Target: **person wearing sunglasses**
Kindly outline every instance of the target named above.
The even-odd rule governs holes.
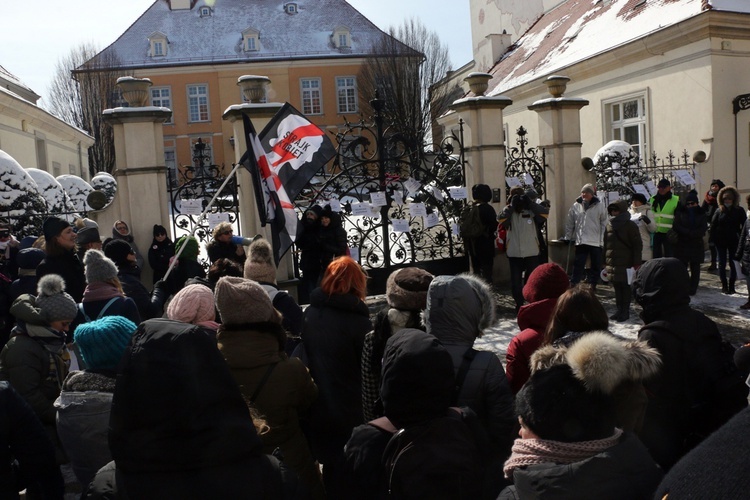
[[[212,240],[207,244],[206,248],[210,262],[213,263],[220,258],[226,258],[236,262],[243,267],[246,259],[245,251],[242,243],[238,243],[234,235],[233,228],[229,222],[221,222],[215,226],[212,232]]]

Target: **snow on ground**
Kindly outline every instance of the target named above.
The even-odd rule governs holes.
[[[707,263],[702,266],[700,287],[696,295],[691,298],[691,306],[700,311],[716,322],[722,335],[736,346],[750,341],[750,311],[739,310],[739,306],[748,301],[748,292],[743,279],[737,281],[737,294],[725,295],[720,292],[721,286],[718,276],[712,272],[706,271]],[[495,352],[504,363],[507,348],[511,340],[520,330],[513,315],[512,300],[508,298],[508,291],[500,295],[499,320],[496,326],[485,333],[475,344],[475,348]],[[640,313],[640,307],[633,303],[631,307],[631,319],[621,324],[610,320],[609,330],[613,333],[628,338],[635,338],[643,323],[635,313]],[[596,295],[603,303],[609,314],[614,313],[614,292],[610,286],[598,286]]]

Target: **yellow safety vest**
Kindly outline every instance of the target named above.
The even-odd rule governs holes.
[[[655,197],[652,197],[649,202],[651,205],[651,210],[654,215],[656,230],[657,233],[666,233],[672,228],[674,219],[674,214],[679,203],[679,196],[673,194],[671,198],[662,206],[660,210],[654,205]]]

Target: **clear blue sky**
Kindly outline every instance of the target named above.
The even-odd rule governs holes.
[[[43,97],[55,71],[57,61],[68,54],[72,48],[83,42],[92,42],[102,48],[110,44],[124,31],[152,4],[154,0],[77,0],[73,1],[53,0],[2,0],[3,28],[0,32],[0,64]],[[347,0],[351,4],[381,29],[386,30],[392,25],[398,25],[405,19],[416,17],[429,29],[438,33],[442,41],[449,46],[453,67],[458,68],[471,59],[471,45],[469,7],[469,0]]]

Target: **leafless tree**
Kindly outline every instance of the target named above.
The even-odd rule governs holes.
[[[115,164],[114,141],[112,127],[103,121],[102,110],[118,105],[114,100],[118,94],[116,84],[117,78],[125,74],[112,69],[118,66],[116,57],[109,53],[106,61],[98,60],[95,66],[88,65],[85,69],[79,69],[99,53],[99,49],[91,43],[83,43],[72,49],[68,55],[61,58],[57,64],[54,78],[48,90],[48,110],[57,117],[85,131],[94,137],[95,143],[89,150],[89,170],[91,177],[98,172],[112,172]]]
[[[446,110],[454,95],[452,87],[433,85],[445,77],[451,68],[447,45],[442,44],[437,33],[428,30],[419,20],[412,18],[403,22],[399,27],[390,27],[388,35],[384,35],[378,44],[373,48],[372,55],[363,66],[358,79],[362,96],[372,99],[377,93],[382,105],[381,113],[386,124],[409,141],[416,150],[423,142],[430,129],[432,116],[437,116]]]

